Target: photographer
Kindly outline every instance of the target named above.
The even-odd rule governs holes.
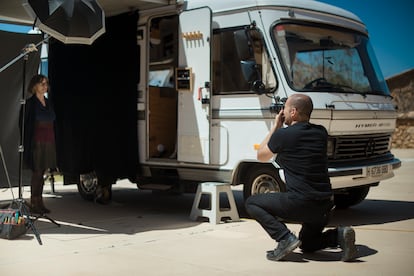
[[[340,227],[323,231],[328,222],[330,212],[334,206],[333,195],[327,169],[327,130],[322,126],[309,123],[310,116],[313,109],[312,100],[305,94],[294,94],[287,99],[284,109],[277,114],[272,128],[259,147],[256,158],[261,161],[268,161],[277,153],[276,161],[284,170],[287,189],[287,193],[270,193],[253,195],[246,200],[246,209],[250,216],[255,219],[278,244],[276,249],[267,252],[267,259],[274,261],[281,260],[299,246],[305,252],[312,252],[329,247],[341,247],[343,251],[342,261],[349,261],[356,258],[357,250],[355,246],[355,231],[350,227]],[[298,239],[281,220],[286,220],[302,223]],[[282,129],[283,124],[288,126]]]

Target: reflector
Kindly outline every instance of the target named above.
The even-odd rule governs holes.
[[[98,3],[94,0],[23,0],[23,5],[27,12],[33,19],[37,27],[44,32],[64,43],[71,44],[91,44],[101,35],[105,32],[105,17],[104,12]]]

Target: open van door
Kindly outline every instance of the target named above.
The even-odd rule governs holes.
[[[209,118],[210,106],[209,102],[210,94],[211,51],[210,49],[212,13],[209,7],[186,11],[180,14],[179,47],[179,66],[176,73],[178,95],[178,124],[177,128],[178,144],[177,161],[190,162],[209,164],[210,160],[209,152],[210,142],[210,122]]]

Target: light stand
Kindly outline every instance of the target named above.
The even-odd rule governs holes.
[[[26,77],[26,66],[28,58],[28,54],[32,51],[38,51],[35,47],[36,50],[31,50],[32,48],[30,47],[25,47],[22,54],[24,55],[23,61],[22,82],[22,91],[20,103],[22,112],[20,117],[21,123],[20,121],[21,126],[20,131],[21,129],[20,136],[20,141],[18,149],[19,155],[19,172],[18,185],[19,183],[18,190],[18,196],[19,198],[23,198],[23,194],[22,190],[23,184],[23,179],[22,175],[23,165],[24,141],[25,119],[24,121],[25,115],[25,110],[26,112],[25,103],[26,103],[25,99]]]
[[[13,200],[10,206],[12,208],[18,209],[22,215],[27,218],[27,224],[28,228],[31,228],[37,239],[40,245],[42,245],[40,235],[35,226],[33,222],[41,218],[45,218],[47,219],[59,227],[61,226],[59,224],[48,216],[44,214],[34,215],[30,212],[30,209],[27,204],[23,198],[23,176],[22,178],[23,171],[24,135],[25,125],[24,127],[25,108],[26,100],[25,102],[26,74],[26,65],[28,58],[29,52],[37,51],[36,47],[40,45],[49,38],[47,37],[36,45],[32,44],[26,45],[21,54],[13,60],[0,69],[0,73],[8,67],[16,62],[23,57],[23,70],[22,93],[20,102],[22,113],[20,117],[21,122],[20,133],[20,143],[18,148],[19,156],[19,175],[18,198]],[[10,187],[11,189],[11,185],[9,182]]]

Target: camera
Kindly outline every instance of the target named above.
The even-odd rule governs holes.
[[[271,113],[276,114],[278,114],[282,109],[283,111],[287,98],[282,98],[281,100],[278,96],[276,99],[276,102],[271,104],[271,106],[269,108]]]
[[[284,109],[284,103],[272,103],[272,104],[269,108],[271,113],[276,114],[277,114],[282,110]]]

